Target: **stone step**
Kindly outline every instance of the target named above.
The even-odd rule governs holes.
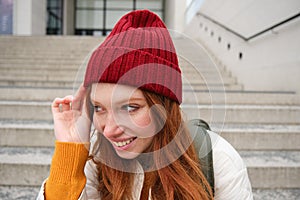
[[[11,199],[18,200],[31,200],[36,199],[40,189],[40,187],[20,186],[0,186],[0,199],[3,200],[13,200]]]
[[[17,76],[19,80],[25,79],[29,79],[36,80],[37,77],[46,77],[47,79],[54,78],[59,75],[60,80],[67,80],[77,75],[78,72],[82,72],[82,76],[83,76],[83,72],[85,68],[80,64],[68,65],[61,64],[57,64],[51,68],[45,65],[37,66],[28,66],[10,67],[6,67],[0,68],[0,72],[1,80],[8,80],[12,79],[13,81]],[[219,75],[216,75],[210,72],[205,72],[200,75],[191,73],[184,74],[184,81],[189,81],[193,82],[195,80],[202,80],[202,82],[214,83],[225,84],[236,84],[236,78],[225,75],[221,79]]]
[[[81,65],[83,62],[68,64],[62,63],[56,62],[58,63],[52,63],[34,64],[25,64],[27,63],[20,64],[16,64],[4,63],[0,64],[0,70],[3,70],[3,72],[10,73],[10,71],[14,72],[16,70],[20,70],[23,72],[29,70],[29,71],[33,70],[37,70],[39,73],[43,73],[44,70],[45,72],[45,73],[49,71],[64,70],[73,70],[77,71],[81,66]]]
[[[79,70],[84,68],[79,68],[82,66],[80,65],[76,65],[78,66],[72,65],[55,65],[57,66],[53,66],[53,68],[42,68],[46,66],[40,66],[40,68],[36,67],[30,68],[23,67],[1,68],[0,66],[0,72],[2,75],[13,76],[38,76],[42,75],[51,77],[53,76],[62,75],[71,76],[75,76]],[[29,66],[27,67],[31,67],[33,66]]]
[[[0,69],[12,69],[10,70],[19,69],[29,69],[27,70],[36,69],[46,69],[53,70],[57,68],[58,65],[60,69],[64,65],[68,68],[70,68],[70,66],[73,66],[73,69],[77,69],[77,67],[81,65],[83,62],[88,60],[89,56],[89,54],[85,54],[84,56],[77,56],[76,59],[70,58],[68,56],[63,59],[61,58],[47,58],[43,57],[27,59],[28,60],[22,59],[3,59],[0,63]],[[209,67],[203,66],[194,69],[189,66],[186,68],[182,68],[182,71],[183,75],[187,74],[192,74],[197,76],[198,77],[204,76],[204,78],[206,74],[212,74],[219,77],[219,79],[221,75],[225,75],[229,76],[230,74],[229,72],[225,72],[221,70]]]
[[[76,79],[76,74],[72,73],[66,73],[59,71],[56,72],[56,74],[51,74],[45,73],[41,71],[41,73],[40,74],[32,75],[31,74],[25,75],[20,73],[16,74],[0,74],[0,80],[3,81],[12,81],[16,80],[21,81],[32,81],[30,82],[37,81],[65,81],[72,82]],[[213,78],[209,79],[208,78],[204,79],[200,77],[194,78],[189,76],[189,80],[187,80],[183,81],[183,83],[200,85],[199,84],[206,86],[204,85],[223,85],[221,84],[228,85],[234,85],[237,81],[233,78],[227,77],[229,78],[224,78],[222,83],[221,83],[217,80]]]
[[[226,124],[223,126],[211,124],[211,129],[227,140],[231,144],[238,150],[300,150],[300,124],[296,125],[290,125],[282,124],[284,125],[272,124],[263,125],[259,124]]]
[[[300,178],[300,155],[298,151],[241,151],[240,154],[244,160],[248,168],[248,171],[251,182],[253,188],[265,189],[272,188],[279,188],[283,189],[300,188],[300,182],[298,181]],[[43,181],[49,174],[49,167],[53,153],[53,148],[20,148],[4,147],[0,149],[0,185],[7,186],[5,185],[18,186],[40,186]]]
[[[299,200],[300,198],[300,189],[298,188],[294,188],[296,189],[253,189],[253,192],[254,200]]]
[[[16,74],[12,74],[0,75],[0,80],[4,82],[4,81],[8,81],[8,82],[12,80],[12,81],[16,80],[22,82],[26,82],[28,81],[33,82],[38,81],[36,82],[49,81],[53,82],[56,81],[62,82],[60,81],[69,82],[74,82],[76,78],[76,74],[64,73],[66,74],[57,72],[56,74],[52,74],[52,75],[44,73],[42,73],[39,75],[32,75]]]
[[[27,200],[36,199],[36,197],[40,189],[40,187],[39,186],[35,187],[17,186],[0,186],[0,199],[3,200],[7,200],[18,199]],[[277,200],[281,199],[288,200],[296,200],[300,199],[300,189],[253,189],[253,192],[254,200],[272,200],[277,199]]]
[[[183,94],[183,102],[186,104],[197,104],[201,105],[204,104],[211,105],[234,104],[241,105],[239,104],[254,105],[300,105],[300,95],[290,93],[274,92],[245,91],[231,92],[217,91],[213,92],[191,92],[185,91]],[[43,88],[21,87],[0,87],[0,100],[27,101],[51,101],[58,97],[63,97],[67,95],[75,94],[75,90],[71,89],[61,88]]]
[[[257,125],[241,124],[237,125],[231,124],[227,124],[224,126],[211,124],[211,129],[222,136],[238,150],[300,150],[300,125]],[[53,128],[53,124],[46,121],[4,121],[0,121],[0,146],[38,147],[53,147],[54,141],[55,141]]]
[[[231,92],[222,90],[224,91],[185,91],[183,94],[183,102],[186,104],[197,104],[201,105],[202,104],[221,105],[234,104],[238,105],[242,104],[251,105],[300,105],[300,95],[298,94],[282,92],[258,91],[233,91]]]
[[[10,101],[4,102],[6,101],[1,101],[0,104],[1,111],[0,115],[0,119],[5,120],[47,120],[51,122],[52,121],[51,106],[51,102],[24,102]]]
[[[27,66],[36,66],[41,65],[45,66],[60,65],[69,65],[80,64],[84,57],[80,57],[80,58],[75,60],[73,59],[59,59],[61,60],[53,59],[40,59],[20,60],[15,59],[13,60],[7,60],[0,62],[0,66],[3,67],[10,67],[19,66],[21,67],[22,65]]]
[[[22,148],[2,147],[0,150],[0,185],[5,186],[40,186],[45,178],[47,178],[49,173],[50,165],[53,153],[53,148]]]
[[[202,118],[208,122],[221,123],[231,123],[236,124],[240,123],[251,124],[299,124],[300,116],[300,106],[270,106],[266,105],[262,106],[258,105],[228,105],[224,106],[220,105],[198,105],[184,104],[182,107],[185,116],[188,119]],[[51,102],[25,101],[0,101],[0,109],[1,107],[0,119],[27,120],[52,120],[51,111]]]
[[[68,48],[61,47],[57,47],[52,49],[47,49],[46,47],[42,48],[40,48],[30,49],[25,47],[17,48],[11,48],[4,50],[0,50],[0,58],[4,60],[5,62],[5,59],[15,59],[13,58],[22,59],[30,59],[37,58],[39,59],[44,58],[48,59],[59,58],[77,58],[74,56],[83,57],[85,56],[98,45],[92,45],[90,46],[79,46]]]
[[[221,123],[230,123],[237,124],[241,123],[250,124],[300,124],[300,106],[285,106],[271,105],[273,106],[265,105],[225,105],[196,105],[186,104],[182,105],[183,111],[187,119],[201,118],[208,122]]]
[[[76,57],[76,59],[65,57],[67,58],[51,58],[45,57],[43,58],[42,56],[37,59],[38,58],[22,59],[0,59],[0,65],[3,66],[11,66],[34,65],[42,65],[53,64],[51,65],[60,64],[71,65],[76,64],[80,64],[85,57],[81,56]]]
[[[207,91],[211,92],[218,91],[241,91],[243,88],[243,86],[239,84],[227,83],[218,83],[220,82],[212,83],[207,82],[205,83],[197,83],[200,82],[199,80],[195,83],[184,83],[183,81],[183,85],[182,88],[184,92],[194,92]]]
[[[29,147],[54,147],[55,138],[53,128],[54,124],[46,121],[0,121],[0,136],[1,140],[0,142],[0,146]]]
[[[20,86],[27,87],[46,87],[50,88],[57,87],[68,88],[72,88],[75,80],[66,81],[62,80],[39,80],[35,81],[31,80],[21,80],[17,79],[11,80],[12,79],[6,80],[1,80],[0,78],[0,87],[22,87]],[[210,84],[202,83],[201,84],[201,80],[198,80],[197,82],[189,84],[183,84],[183,90],[193,90],[191,91],[198,90],[224,90],[228,91],[233,90],[241,90],[243,86],[235,84],[233,85],[229,83],[230,84],[209,83]]]
[[[0,42],[1,46],[6,47],[10,47],[10,49],[22,48],[35,49],[42,47],[47,48],[55,48],[59,49],[60,47],[64,48],[71,47],[79,46],[77,47],[91,45],[99,43],[104,40],[105,37],[85,36],[43,36],[39,37],[35,36],[26,37],[18,36],[6,36],[2,35],[0,39]],[[5,48],[0,50],[5,50]]]
[[[11,80],[0,80],[0,86],[8,86],[19,87],[23,86],[28,87],[47,87],[54,88],[52,87],[68,88],[72,88],[73,86],[73,82],[71,81],[68,82],[64,81],[54,81],[50,80],[44,81],[29,81]]]
[[[76,75],[80,70],[82,77],[86,68],[86,65],[82,63],[77,64],[70,65],[62,64],[51,65],[46,64],[40,65],[34,65],[12,66],[8,67],[0,66],[1,79],[3,77],[7,77],[6,80],[10,78],[14,79],[15,76],[27,78],[32,77],[33,79],[37,76],[53,77],[54,76],[60,75],[63,81],[67,77]],[[184,82],[192,82],[195,80],[204,80],[201,82],[212,82],[220,84],[225,84],[227,83],[236,84],[236,78],[224,74],[222,78],[218,75],[208,71],[201,74],[197,74],[189,73],[184,74],[183,79]]]
[[[248,168],[248,172],[253,189],[254,188],[266,189],[271,188],[300,188],[300,155],[299,151],[241,151],[239,152],[245,163]]]
[[[7,64],[21,65],[24,64],[41,64],[39,65],[46,63],[60,63],[62,62],[67,63],[71,62],[75,63],[79,62],[83,59],[85,58],[92,53],[93,48],[85,50],[81,50],[77,52],[66,52],[66,50],[65,50],[61,52],[57,52],[57,51],[52,53],[48,51],[46,52],[40,52],[42,51],[23,54],[25,53],[19,53],[18,55],[4,54],[0,54],[0,65]],[[225,68],[218,67],[212,66],[208,64],[201,64],[185,63],[181,65],[180,66],[182,72],[202,72],[202,70],[213,70],[217,72],[225,71]]]
[[[20,87],[0,87],[0,100],[4,100],[9,101],[9,100],[16,101],[52,101],[57,97],[63,97],[69,95],[74,95],[76,90],[72,91],[74,90],[70,88],[69,89],[63,88],[38,88],[26,87],[28,88]]]

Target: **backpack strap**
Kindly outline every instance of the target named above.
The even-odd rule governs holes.
[[[188,122],[188,125],[191,136],[194,142],[194,146],[197,153],[198,152],[199,159],[201,164],[201,169],[212,189],[213,194],[214,196],[214,178],[213,161],[212,146],[211,139],[207,130],[211,130],[208,124],[203,120],[199,119],[193,119]]]

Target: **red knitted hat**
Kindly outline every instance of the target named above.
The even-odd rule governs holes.
[[[166,27],[160,18],[155,14],[147,10],[139,10],[128,13],[119,20],[109,35],[105,40],[93,53],[88,63],[85,76],[84,86],[87,87],[93,83],[98,83],[102,82],[123,84],[133,86],[165,96],[181,104],[182,100],[182,87],[181,72],[178,64],[178,60],[172,40]]]

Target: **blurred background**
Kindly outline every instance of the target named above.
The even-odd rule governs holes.
[[[253,189],[255,199],[300,199],[300,36],[300,0],[294,0],[155,0],[0,0],[0,199],[34,199],[43,180],[48,176],[54,144],[53,127],[50,105],[53,98],[72,94],[75,79],[80,67],[89,53],[104,40],[120,17],[132,10],[149,9],[160,16],[172,33],[184,77],[184,99],[182,108],[189,118],[199,117],[209,122],[213,130],[225,138],[239,151],[247,166]]]

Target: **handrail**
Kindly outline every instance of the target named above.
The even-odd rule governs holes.
[[[247,37],[247,38],[231,29],[227,27],[215,20],[200,12],[197,12],[197,16],[201,16],[218,25],[219,26],[220,26],[226,30],[239,37],[245,41],[249,41],[271,30],[288,22],[291,21],[300,16],[300,12],[272,26],[263,30],[258,32],[258,33],[251,35],[253,36]]]
[[[203,1],[204,0],[192,0],[186,8],[184,13],[185,17],[185,22],[187,25],[190,21],[200,8]]]

